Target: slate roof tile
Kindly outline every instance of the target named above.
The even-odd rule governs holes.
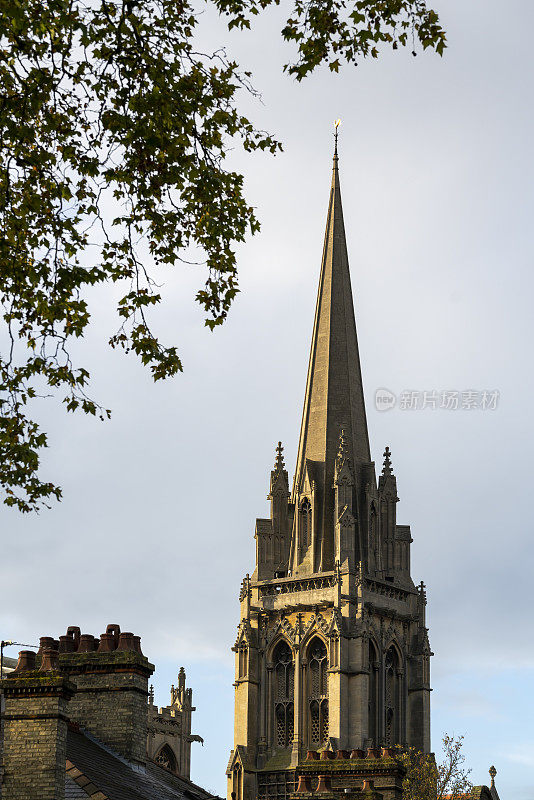
[[[78,769],[80,774],[76,779],[75,784],[86,783],[86,792],[78,786],[79,794],[72,794],[67,798],[86,798],[91,795],[95,800],[103,796],[111,800],[212,800],[220,800],[187,779],[176,776],[150,761],[144,769],[137,769],[93,739],[85,735],[80,731],[69,730],[67,740],[67,759],[76,769],[70,771],[66,781],[73,780],[70,775],[75,774]]]

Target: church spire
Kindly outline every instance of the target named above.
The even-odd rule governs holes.
[[[348,259],[341,198],[336,137],[336,142],[321,268],[309,363],[293,493],[294,502],[302,491],[308,463],[315,462],[312,468],[315,480],[319,483],[324,500],[317,523],[316,534],[319,539],[332,538],[333,500],[331,493],[340,433],[342,428],[356,474],[362,464],[370,462],[370,453]],[[319,568],[326,569],[333,556],[332,546],[324,540],[320,546],[321,554]]]

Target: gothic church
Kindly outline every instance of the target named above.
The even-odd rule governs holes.
[[[236,658],[234,747],[228,766],[228,796],[243,800],[285,800],[291,796],[401,798],[402,777],[393,757],[395,744],[410,745],[430,753],[430,649],[425,619],[425,585],[415,586],[410,573],[410,526],[396,524],[397,486],[388,447],[378,481],[370,451],[342,207],[336,146],[295,476],[291,492],[280,442],[270,480],[270,518],[256,520],[256,568],[243,582],[240,597],[241,618],[234,648]]]

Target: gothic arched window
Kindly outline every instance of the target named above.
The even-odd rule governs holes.
[[[236,764],[233,770],[233,788],[232,797],[234,797],[238,800],[242,800],[242,769],[240,764]]]
[[[373,503],[370,509],[369,524],[369,552],[370,560],[374,569],[380,569],[381,556],[380,551],[380,545],[378,533],[377,518],[376,508]]]
[[[395,647],[391,646],[387,651],[384,664],[385,678],[385,732],[386,744],[390,746],[396,744],[400,743],[400,701],[401,697],[400,686],[400,666],[398,653]]]
[[[273,654],[274,702],[274,718],[275,726],[274,743],[276,747],[285,749],[291,746],[293,738],[294,720],[294,668],[292,652],[289,646],[285,641],[281,641],[276,647]]]
[[[368,736],[372,741],[373,746],[377,746],[378,736],[377,738],[378,722],[378,688],[379,684],[378,677],[378,658],[376,648],[370,640],[369,645],[369,678],[368,701]]]
[[[164,745],[158,752],[155,758],[156,763],[175,773],[177,772],[177,763],[176,758],[172,750],[168,745]]]
[[[300,540],[302,548],[307,548],[311,543],[312,533],[311,529],[312,525],[312,521],[311,504],[308,498],[304,498],[300,506]]]
[[[307,653],[307,683],[309,724],[308,729],[308,737],[310,745],[318,747],[325,743],[328,739],[329,725],[327,659],[327,650],[323,641],[316,636],[310,643]]]
[[[239,656],[239,678],[244,678],[247,676],[248,668],[248,648],[245,642],[242,642],[239,646],[238,652]]]

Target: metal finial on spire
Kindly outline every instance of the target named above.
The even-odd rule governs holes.
[[[334,135],[335,143],[334,158],[337,159],[338,155],[338,130],[339,126],[341,123],[341,119],[337,119],[334,123]]]
[[[497,772],[496,768],[492,765],[489,770],[489,772],[491,779],[491,788],[495,788],[495,777],[497,773]]]
[[[391,452],[389,446],[386,446],[384,453],[384,462],[382,471],[382,475],[392,475]]]
[[[281,441],[279,441],[276,449],[275,466],[275,471],[277,472],[284,469],[285,465],[283,453],[283,447]]]

